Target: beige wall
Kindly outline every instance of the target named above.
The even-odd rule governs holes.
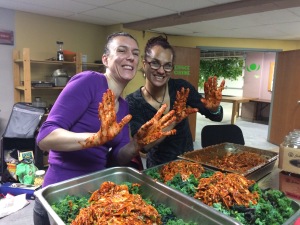
[[[20,50],[25,47],[30,48],[32,59],[41,59],[39,60],[50,58],[56,56],[56,49],[57,51],[56,41],[60,40],[64,42],[64,49],[76,52],[80,52],[83,54],[87,54],[88,58],[88,62],[93,62],[97,59],[101,59],[106,35],[104,27],[96,25],[51,17],[21,12],[16,12],[16,33],[15,37],[16,49]]]
[[[64,41],[64,49],[82,53],[88,55],[88,62],[92,62],[97,59],[101,59],[103,48],[108,34],[117,31],[125,31],[131,33],[138,40],[141,51],[141,55],[143,55],[144,46],[149,38],[159,34],[155,33],[123,29],[122,25],[107,26],[107,27],[84,23],[63,19],[21,12],[16,12],[16,48],[21,49],[28,46],[31,50],[31,55],[33,59],[44,59],[52,57],[56,55],[56,41],[60,40]],[[300,41],[294,41],[261,40],[251,39],[240,39],[218,38],[204,38],[168,35],[168,39],[172,45],[177,46],[189,47],[206,46],[240,48],[280,49],[285,50],[300,49]],[[144,84],[144,79],[140,71],[129,84],[124,91],[124,96],[134,91]],[[139,69],[142,66],[140,62]]]

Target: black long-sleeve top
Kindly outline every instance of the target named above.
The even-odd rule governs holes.
[[[151,149],[147,154],[147,168],[177,159],[177,156],[183,154],[184,152],[193,150],[193,143],[192,136],[189,125],[188,118],[186,118],[175,126],[176,134],[166,137],[162,142]],[[223,118],[223,111],[222,106],[219,114],[212,114],[204,105],[201,101],[202,96],[188,81],[181,79],[174,79],[170,78],[168,82],[171,110],[176,99],[176,93],[181,90],[182,87],[191,89],[190,90],[186,105],[194,108],[198,108],[198,112],[205,116],[207,118],[213,121],[221,121]],[[148,121],[152,119],[157,112],[158,111],[145,100],[141,92],[141,88],[140,88],[127,96],[126,99],[129,105],[129,112],[132,116],[130,123],[131,135],[134,136],[140,127]]]

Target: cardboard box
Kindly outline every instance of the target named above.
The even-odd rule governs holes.
[[[294,199],[300,200],[300,175],[287,172],[283,171],[282,170],[279,174],[279,187],[280,191],[284,192],[286,196],[287,196]]]
[[[284,147],[281,143],[279,151],[279,160],[278,167],[283,170],[289,172],[297,174],[300,174],[300,149],[296,148]]]

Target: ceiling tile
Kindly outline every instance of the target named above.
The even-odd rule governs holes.
[[[8,2],[7,8],[8,8],[20,11],[38,14],[47,16],[60,17],[64,18],[73,14],[72,12],[68,12],[57,9],[46,8],[44,7],[30,4],[21,2],[10,2],[9,4]],[[6,5],[4,2],[2,6],[2,3],[1,6],[6,7]]]
[[[291,22],[300,21],[300,17],[297,16],[293,13],[286,9],[281,9],[283,10],[278,10],[261,13],[258,13],[249,15],[249,19],[254,20],[252,21],[257,21],[257,23],[264,24],[273,24],[280,23]]]
[[[153,32],[156,32],[165,34],[170,35],[177,35],[192,36],[190,35],[194,32],[187,30],[182,29],[175,27],[168,27],[164,28],[159,28],[150,30]]]
[[[124,1],[125,0],[100,0],[102,1],[96,0],[74,0],[72,1],[81,3],[85,4],[88,4],[100,7],[109,5],[117,3]]]
[[[99,24],[99,20],[101,20],[101,24],[104,26],[111,25],[113,25],[117,23],[117,21],[112,19],[113,18],[106,18],[105,20],[104,15],[102,19],[101,16],[101,15],[97,17],[81,14],[74,14],[71,16],[67,18],[70,19],[83,22],[95,24]]]
[[[217,4],[212,1],[208,0],[200,0],[202,1],[196,0],[183,0],[185,1],[179,0],[138,0],[136,1],[142,2],[155,6],[162,8],[168,9],[173,11],[174,12],[180,12],[192,10],[200,8],[202,8],[214,5]]]
[[[175,12],[165,8],[151,5],[150,4],[137,1],[133,0],[127,0],[117,4],[113,4],[105,7],[106,8],[121,12],[128,14],[136,15],[146,19],[148,18],[152,18],[167,15],[174,14]]]
[[[52,9],[62,10],[76,13],[88,10],[93,8],[96,7],[85,3],[83,3],[75,2],[71,0],[50,0],[52,1],[46,0],[18,0],[18,2],[31,4],[34,5],[47,8]]]
[[[298,16],[300,16],[300,7],[296,7],[294,8],[288,8],[287,10],[293,13]]]
[[[108,18],[116,21],[116,24],[121,23],[125,23],[142,20],[145,18],[136,15],[128,14],[122,12],[118,12],[118,11],[105,8],[97,8],[92,10],[91,10],[81,13],[84,15],[88,15],[93,17],[104,18]],[[101,23],[101,21],[103,20],[99,20],[100,25]]]

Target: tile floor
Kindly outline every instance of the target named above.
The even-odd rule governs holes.
[[[253,147],[256,148],[269,150],[279,148],[279,146],[273,144],[267,141],[268,131],[268,125],[265,124],[249,122],[244,120],[240,117],[238,117],[236,123],[241,129],[242,129],[245,141],[245,146]],[[220,124],[230,124],[231,117],[232,103],[222,103],[224,115],[222,122],[214,122],[207,119],[203,116],[199,114],[197,116],[196,134],[196,138],[194,144],[194,148],[197,149],[203,148],[201,146],[201,131],[203,127],[207,125]]]

